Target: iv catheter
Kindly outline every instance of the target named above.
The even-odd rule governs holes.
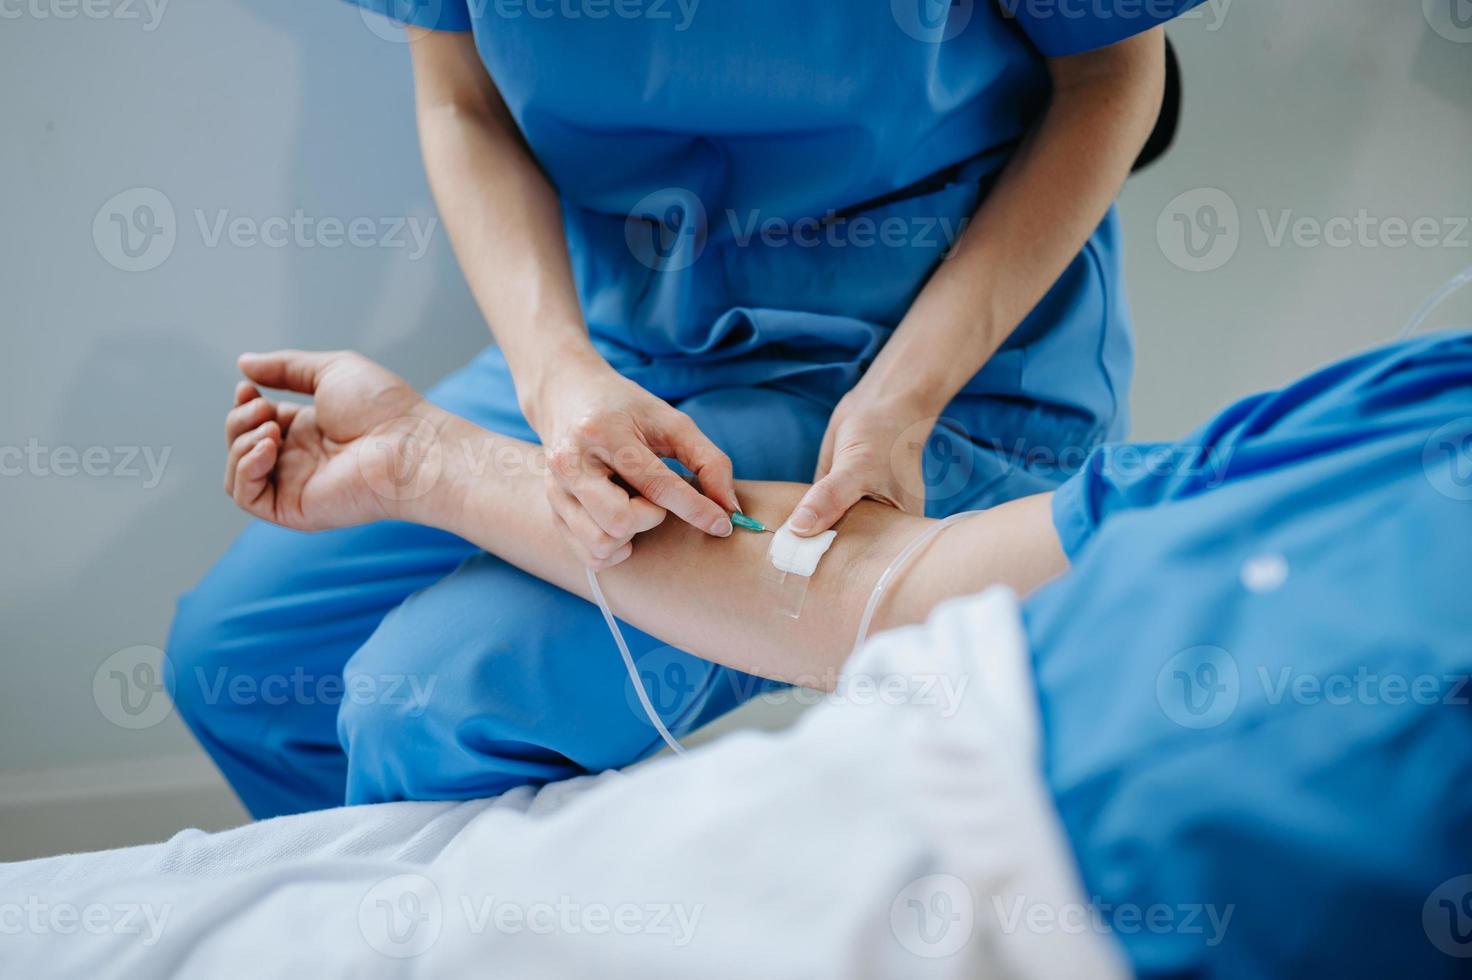
[[[731,515],[730,520],[734,526],[742,529],[759,533],[776,533],[771,529],[766,527],[758,521],[738,512]]]

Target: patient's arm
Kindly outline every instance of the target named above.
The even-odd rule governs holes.
[[[616,616],[672,645],[752,674],[819,688],[831,686],[854,641],[862,611],[882,571],[905,546],[934,522],[877,503],[863,502],[837,525],[838,537],[810,581],[800,617],[793,619],[777,611],[778,592],[764,573],[771,535],[739,531],[725,539],[712,538],[679,521],[668,521],[640,536],[629,559],[600,573],[600,583]],[[491,434],[459,418],[447,418],[442,429],[445,474],[434,490],[410,504],[406,517],[454,532],[528,572],[586,598],[590,595],[584,567],[562,541],[537,474],[541,450],[523,442]],[[1003,583],[1024,594],[1067,567],[1051,519],[1048,494],[1007,503],[946,530],[920,554],[890,589],[875,618],[872,630],[921,621],[939,601]],[[773,528],[784,521],[808,487],[801,484],[738,482],[737,491],[745,512]]]
[[[405,382],[359,355],[281,352],[243,357],[241,367],[254,382],[314,395],[314,405],[300,408],[263,397],[252,383],[241,384],[226,429],[230,449],[225,486],[241,507],[263,519],[309,531],[395,517],[452,531],[541,579],[588,598],[585,566],[560,533],[543,488],[546,456],[538,446],[495,434],[426,404]],[[933,522],[865,501],[839,522],[837,539],[811,579],[800,617],[793,619],[777,611],[778,592],[765,576],[770,535],[740,531],[725,539],[712,538],[679,521],[668,521],[638,536],[627,560],[600,573],[601,587],[618,617],[676,647],[753,674],[814,687],[830,687],[853,644],[862,611],[881,573],[900,551]],[[1024,594],[1067,567],[1050,516],[1050,495],[1039,495],[994,508],[943,532],[890,588],[872,626],[873,631],[922,620],[943,599],[973,593],[1000,582]],[[798,484],[737,482],[744,511],[771,527],[783,522],[808,487]],[[596,557],[621,559],[627,547],[609,539],[619,554]]]

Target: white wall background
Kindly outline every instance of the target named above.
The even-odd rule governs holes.
[[[0,219],[0,447],[18,447],[38,458],[0,480],[0,858],[154,838],[188,824],[224,826],[241,815],[175,717],[135,729],[93,680],[118,650],[163,644],[175,596],[192,584],[244,523],[220,491],[221,418],[230,398],[235,353],[280,345],[360,348],[422,384],[464,361],[487,337],[439,228],[421,258],[408,248],[212,246],[207,233],[219,218],[403,218],[423,224],[434,215],[415,146],[406,48],[381,24],[328,0],[0,0]],[[1125,189],[1129,274],[1139,336],[1136,436],[1177,436],[1239,394],[1280,383],[1339,355],[1392,339],[1424,295],[1472,260],[1472,32],[1469,0],[1314,0],[1268,5],[1216,0],[1216,9],[1172,28],[1186,68],[1186,121],[1172,156]],[[176,239],[154,269],[129,273],[108,215],[141,202],[136,187],[158,190],[175,210]],[[1238,214],[1218,208],[1225,233],[1193,272],[1175,216],[1221,200],[1222,191]],[[1313,242],[1312,231],[1339,217],[1371,230],[1348,247]],[[1396,247],[1398,222],[1427,218],[1437,243]],[[1461,297],[1439,320],[1472,324],[1472,297]],[[91,454],[93,473],[69,476],[67,447]],[[1285,218],[1309,223],[1282,242],[1273,237]]]

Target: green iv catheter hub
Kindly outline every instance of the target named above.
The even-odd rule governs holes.
[[[754,519],[738,512],[731,515],[730,519],[732,524],[736,527],[746,530],[759,533],[774,533],[773,531]]]

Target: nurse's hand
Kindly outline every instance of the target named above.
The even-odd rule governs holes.
[[[297,530],[320,530],[400,517],[406,503],[427,493],[441,474],[436,423],[444,414],[427,403],[407,382],[364,356],[351,352],[286,351],[241,355],[238,365],[249,381],[239,382],[226,424],[228,450],[225,489],[238,506],[255,517]],[[314,397],[310,405],[277,401],[262,395],[260,387],[282,389]]]
[[[934,422],[921,407],[897,400],[881,400],[857,389],[840,400],[831,417],[821,446],[814,484],[804,496],[788,521],[793,532],[803,537],[814,535],[830,529],[861,499],[873,499],[911,514],[924,516],[925,490],[922,467],[924,445]]]
[[[546,487],[549,500],[565,538],[585,565],[600,570],[620,563],[632,554],[632,537],[653,527],[670,514],[713,536],[724,537],[733,532],[729,514],[738,510],[730,461],[689,417],[600,362],[563,370],[543,385],[524,407],[549,454]],[[699,490],[669,468],[661,458],[675,458],[697,477]]]

